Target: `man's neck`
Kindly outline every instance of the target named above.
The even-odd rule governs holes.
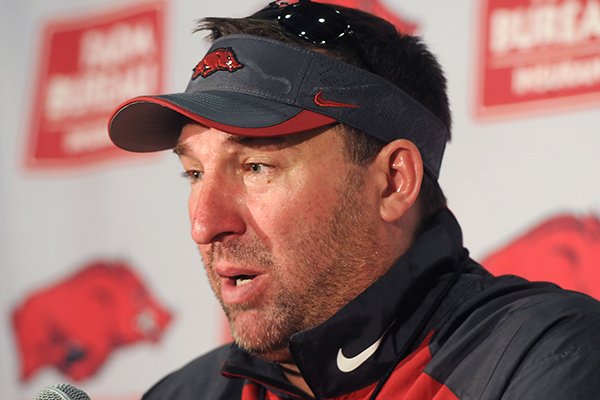
[[[312,397],[314,397],[314,395],[304,379],[303,379],[302,375],[299,370],[295,364],[282,363],[280,365],[284,374],[290,383],[297,387],[308,394]]]

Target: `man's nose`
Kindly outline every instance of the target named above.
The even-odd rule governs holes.
[[[244,234],[246,227],[242,214],[242,203],[240,193],[236,193],[235,184],[224,179],[206,178],[192,189],[189,201],[189,209],[192,228],[192,238],[198,244],[208,244],[229,239]]]

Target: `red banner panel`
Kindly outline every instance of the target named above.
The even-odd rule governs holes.
[[[407,34],[418,34],[419,28],[417,24],[401,15],[397,12],[391,10],[380,0],[324,0],[320,2],[340,5],[346,7],[359,9],[381,17],[391,23],[400,31]]]
[[[511,115],[567,108],[600,103],[600,0],[485,0],[480,15],[478,74],[476,114],[480,116]]]
[[[108,137],[107,125],[110,114],[118,104],[131,97],[143,94],[156,94],[163,90],[164,58],[164,2],[148,2],[111,12],[48,23],[44,32],[37,82],[34,88],[34,101],[26,163],[28,167],[67,166],[78,166],[129,154],[113,146]]]

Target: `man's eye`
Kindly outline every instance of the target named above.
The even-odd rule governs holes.
[[[181,173],[182,178],[183,177],[190,180],[195,181],[201,179],[203,174],[202,173],[201,171],[197,170],[187,170]]]
[[[264,164],[260,163],[249,163],[247,164],[246,165],[246,170],[253,173],[258,173],[265,172],[268,167]]]

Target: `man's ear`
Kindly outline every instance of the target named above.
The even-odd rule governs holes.
[[[386,184],[380,187],[381,191],[380,214],[383,220],[390,222],[400,219],[412,206],[417,200],[419,193],[423,176],[423,164],[420,152],[414,143],[405,139],[399,139],[393,141],[388,144],[381,150],[376,158],[374,163],[379,172],[385,174],[386,178]]]

